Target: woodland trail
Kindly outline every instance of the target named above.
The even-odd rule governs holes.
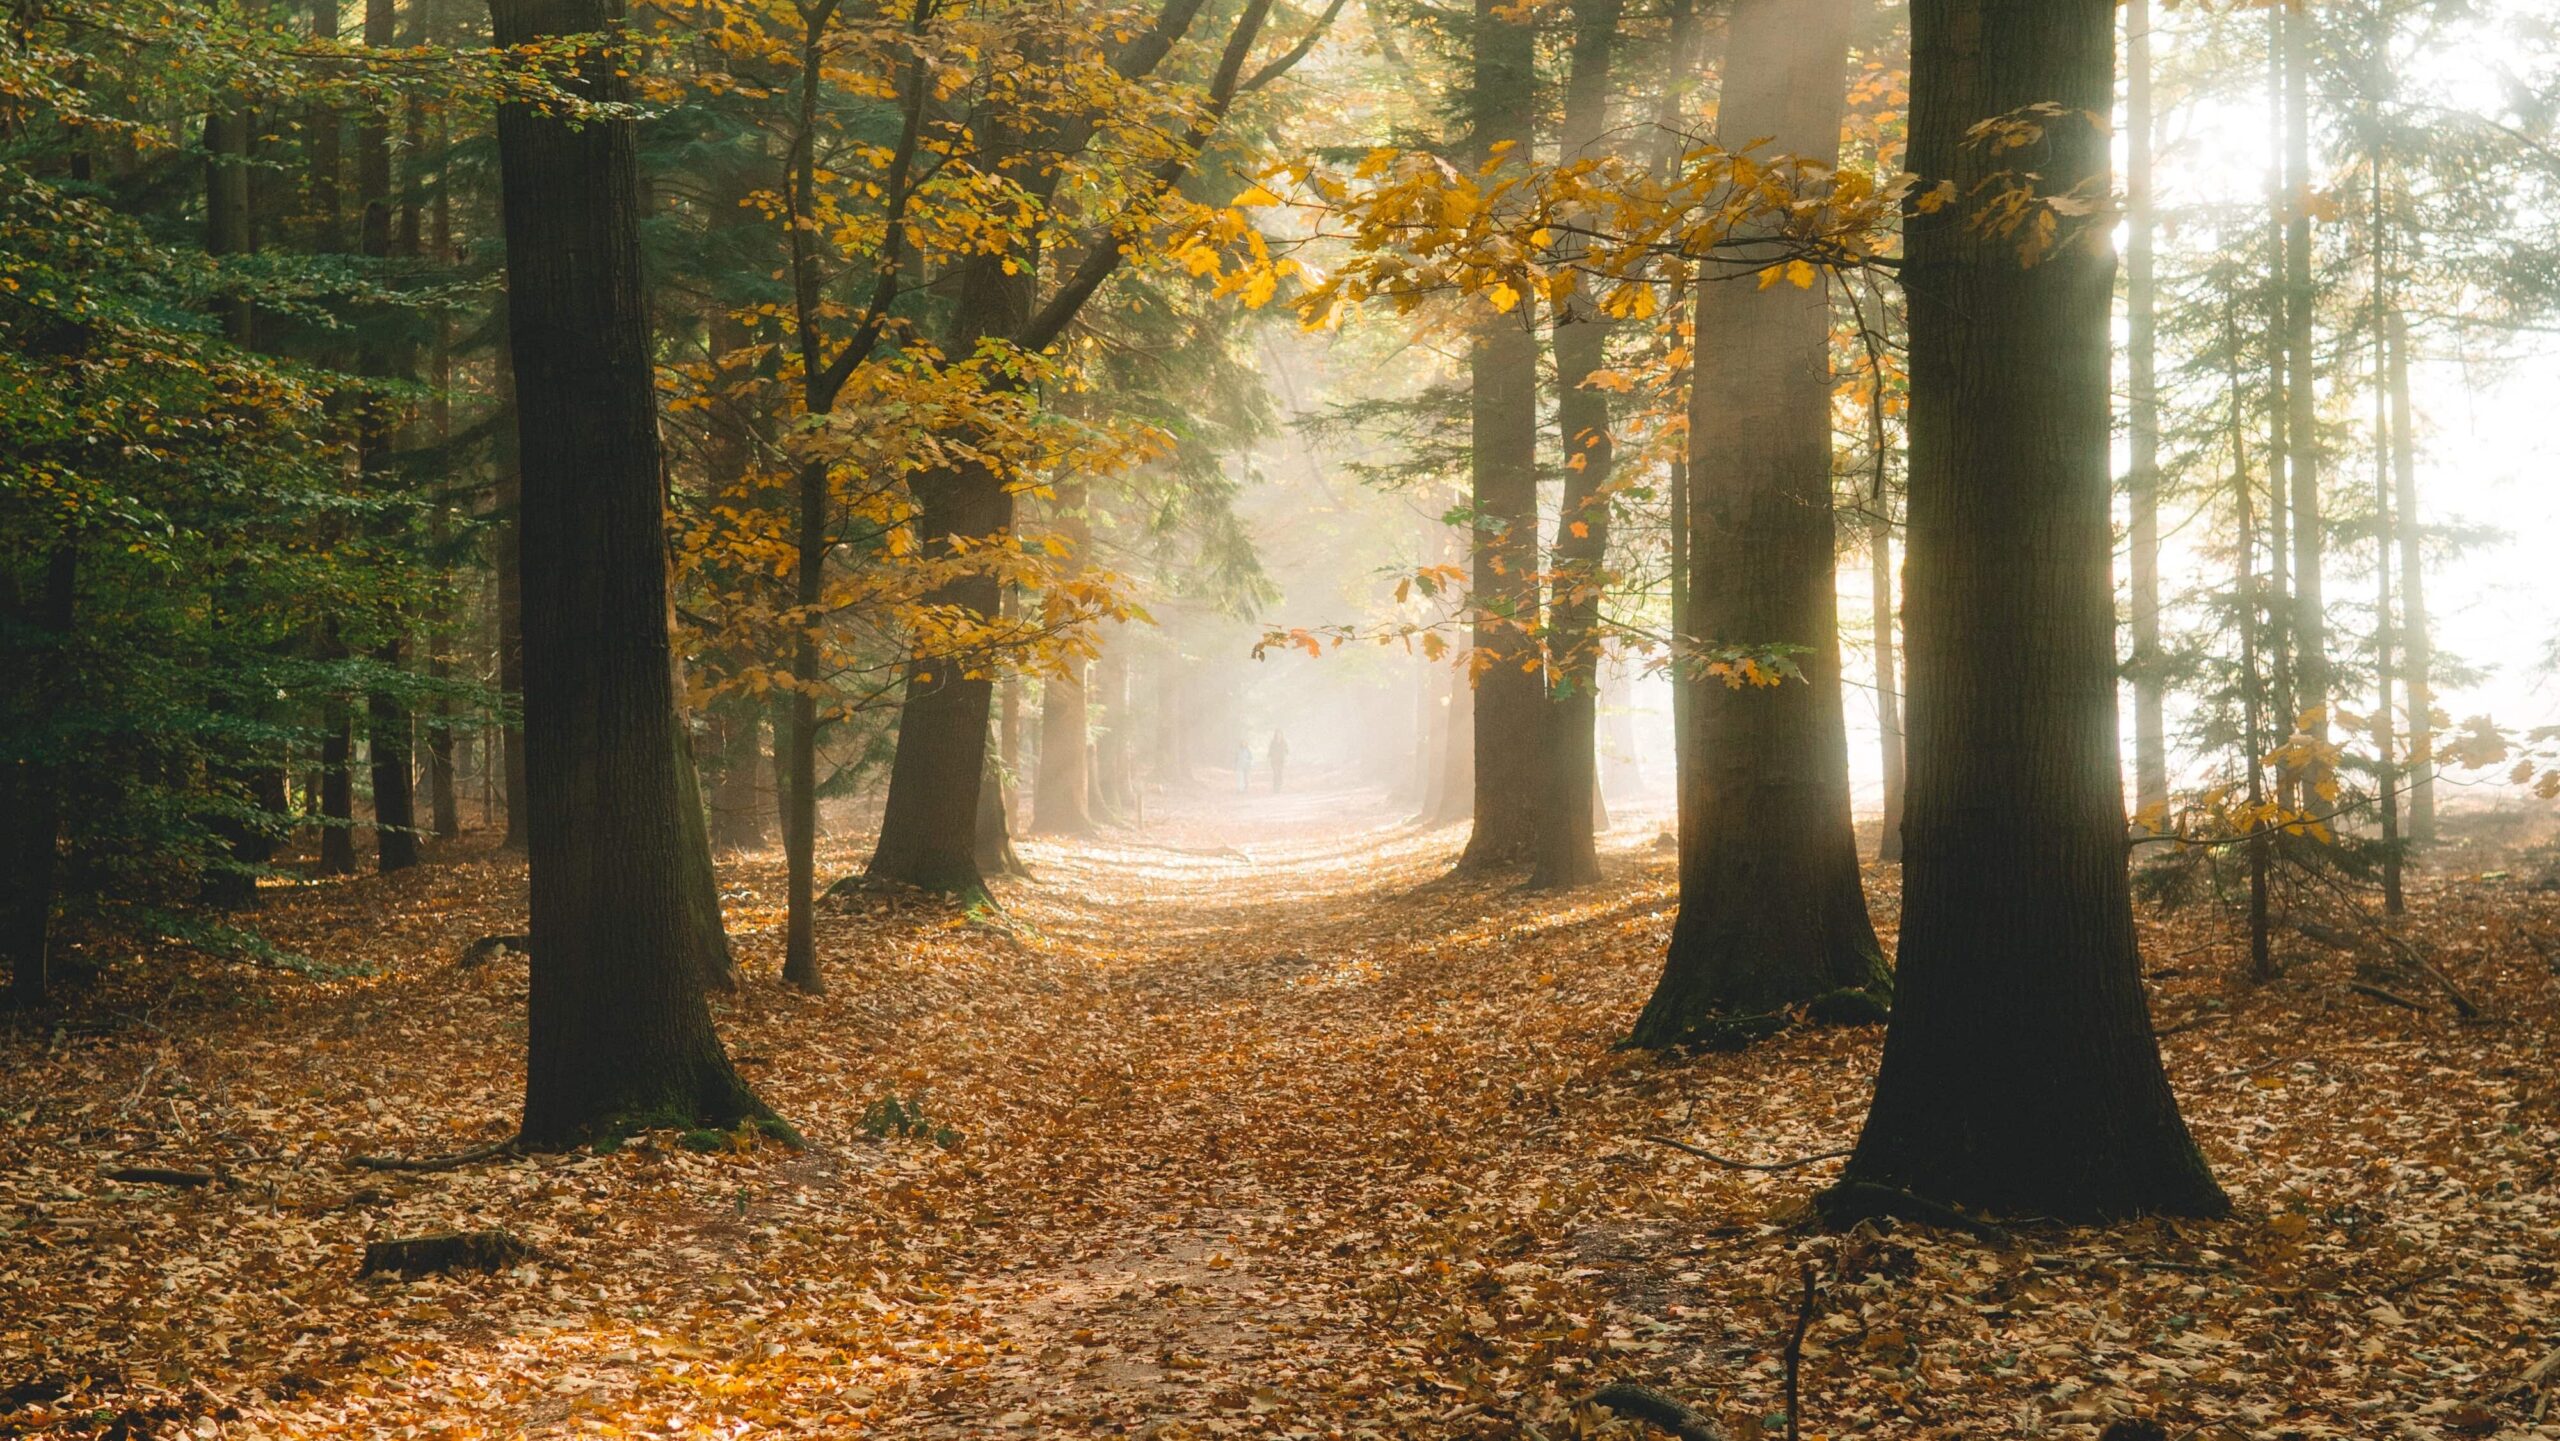
[[[2195,1128],[2241,1208],[2229,1223],[2029,1233],[2009,1251],[1928,1232],[1816,1237],[1788,1223],[1829,1164],[1777,1175],[1723,1171],[1639,1139],[1664,1132],[1752,1160],[1826,1151],[1853,1137],[1874,1063],[1875,1031],[1793,1034],[1744,1054],[1665,1062],[1611,1050],[1649,983],[1671,920],[1670,870],[1642,821],[1611,834],[1605,885],[1556,897],[1438,881],[1462,835],[1408,828],[1373,794],[1259,796],[1231,815],[1218,795],[1086,841],[1025,843],[1037,881],[1000,887],[1001,917],[874,897],[823,913],[824,999],[779,989],[780,865],[761,856],[723,866],[732,932],[755,980],[719,1010],[732,1052],[811,1145],[695,1150],[659,1134],[620,1149],[413,1175],[351,1169],[350,1152],[441,1152],[501,1130],[520,1084],[522,958],[453,966],[470,938],[518,928],[521,870],[467,853],[405,876],[284,892],[264,916],[280,945],[374,974],[331,980],[203,967],[146,973],[95,1033],[10,1037],[0,1163],[0,1429],[200,1434],[1634,1437],[1575,1403],[1615,1376],[1668,1384],[1749,1438],[1782,1408],[1779,1357],[1806,1265],[1826,1280],[1805,1357],[1806,1435],[2085,1437],[2117,1413],[2225,1424],[2231,1437],[2536,1436],[2538,1391],[2498,1392],[2559,1339],[2560,1102],[2549,1054],[2560,899],[2449,877],[2427,901],[2446,922],[2446,961],[2503,1019],[2468,1027],[2343,995],[2344,963],[2305,963],[2287,986],[2233,1000],[2228,936],[2153,927],[2155,1007],[2166,1022],[2209,1017],[2164,1043]],[[397,1282],[355,1276],[367,1239],[482,1225],[512,1230],[541,1254],[511,1271]],[[185,1191],[105,1181],[103,1167],[216,1167],[221,1183]],[[945,1138],[879,1134],[890,1098]],[[1869,877],[1889,935],[1893,876]]]

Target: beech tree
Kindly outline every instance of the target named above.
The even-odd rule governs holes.
[[[1851,813],[1837,620],[1829,289],[1821,275],[1794,258],[1799,243],[1774,216],[1740,232],[1699,277],[1687,479],[1691,529],[1685,624],[1693,636],[1789,646],[1801,681],[1757,686],[1689,671],[1674,678],[1689,690],[1689,755],[1682,799],[1681,904],[1661,980],[1631,1033],[1637,1045],[1679,1045],[1716,1019],[1754,1027],[1788,1007],[1819,1001],[1848,1017],[1876,1018],[1892,986],[1865,906]],[[1826,187],[1838,162],[1851,16],[1849,0],[1739,0],[1731,15],[1718,141],[1768,164],[1811,191]]]
[[[1896,998],[1870,1113],[1843,1178],[1997,1212],[2091,1219],[2147,1212],[2216,1216],[2228,1207],[2184,1125],[2161,1064],[2144,997],[2128,884],[2118,749],[2111,550],[2109,327],[2115,265],[2107,242],[2108,148],[2115,34],[2113,0],[1916,0],[1909,165],[1923,186],[1905,224],[1911,375],[1907,622],[1909,787]]]
[[[587,37],[554,102],[502,105],[497,122],[507,247],[508,316],[521,455],[522,631],[532,960],[522,1142],[555,1147],[642,1122],[728,1127],[767,1113],[731,1065],[710,1020],[703,978],[720,967],[718,904],[672,691],[656,391],[638,240],[639,199],[631,120],[619,113],[569,108],[617,104],[627,96],[605,28],[613,18],[608,0],[491,0],[495,39],[503,47]]]

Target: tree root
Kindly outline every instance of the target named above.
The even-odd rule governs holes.
[[[1604,1387],[1589,1398],[1589,1403],[1624,1417],[1646,1423],[1685,1441],[1729,1441],[1707,1415],[1656,1389],[1620,1381]]]
[[[512,1136],[445,1155],[420,1158],[357,1155],[349,1158],[349,1164],[368,1169],[418,1173],[448,1171],[486,1160],[518,1154],[518,1137]]]

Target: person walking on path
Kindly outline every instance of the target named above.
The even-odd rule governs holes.
[[[1268,746],[1268,755],[1273,777],[1273,788],[1275,795],[1284,788],[1286,763],[1288,758],[1289,748],[1284,734],[1276,730]]]

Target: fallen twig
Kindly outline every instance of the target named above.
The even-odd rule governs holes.
[[[436,1172],[449,1170],[516,1152],[517,1137],[510,1137],[441,1156],[419,1158],[356,1155],[349,1158],[349,1164],[369,1169],[408,1172]]]
[[[1830,1151],[1781,1162],[1759,1163],[1738,1160],[1718,1155],[1677,1139],[1648,1133],[1639,1138],[1645,1141],[1670,1147],[1728,1169],[1762,1172],[1782,1172],[1828,1160],[1843,1158],[1853,1153],[1850,1149]]]
[[[1817,1293],[1815,1272],[1811,1262],[1801,1264],[1801,1297],[1791,1333],[1783,1353],[1785,1418],[1787,1441],[1800,1441],[1801,1402],[1800,1397],[1800,1373],[1803,1344],[1813,1318]]]
[[[2365,982],[2351,982],[2347,985],[2349,990],[2392,1005],[2405,1008],[2421,1014],[2430,1013],[2430,1007],[2421,1002]]]
[[[1590,1403],[1627,1418],[1648,1423],[1685,1441],[1727,1441],[1709,1417],[1659,1390],[1631,1383],[1619,1382],[1603,1387],[1590,1398]]]
[[[103,1175],[109,1180],[141,1184],[154,1184],[190,1188],[210,1186],[219,1178],[212,1172],[154,1167],[121,1167],[104,1171]]]

